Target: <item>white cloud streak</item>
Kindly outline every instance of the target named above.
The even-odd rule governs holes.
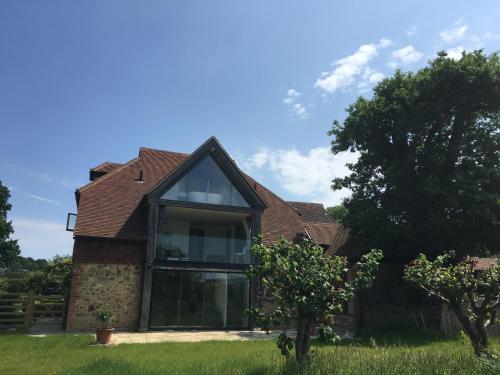
[[[418,32],[417,28],[414,26],[412,26],[408,28],[405,32],[405,34],[409,37],[416,35]]]
[[[0,165],[12,171],[12,173],[23,175],[33,180],[48,184],[57,185],[66,188],[76,189],[76,187],[86,184],[79,181],[75,181],[65,178],[55,177],[47,173],[33,170],[25,168],[21,166],[10,163],[2,162],[0,160]]]
[[[61,203],[57,201],[38,195],[21,191],[13,186],[8,186],[9,191],[12,193],[19,194],[25,197],[39,201],[46,203],[58,205],[61,205]]]
[[[355,84],[357,79],[364,72],[364,68],[367,67],[371,60],[377,56],[378,50],[389,47],[392,43],[389,39],[381,39],[378,44],[367,44],[360,46],[356,52],[351,55],[334,62],[336,67],[333,71],[322,73],[321,77],[316,80],[315,87],[320,89],[327,93],[331,94],[338,90],[345,89]]]
[[[47,198],[38,195],[27,193],[21,193],[24,195],[29,198],[43,202],[56,205],[61,205],[61,203],[57,201]]]

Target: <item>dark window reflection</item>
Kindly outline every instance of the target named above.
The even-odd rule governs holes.
[[[245,314],[249,301],[249,283],[245,275],[233,273],[201,272],[171,271],[156,270],[154,274],[151,304],[151,326],[195,326],[218,327],[248,327],[248,319]]]

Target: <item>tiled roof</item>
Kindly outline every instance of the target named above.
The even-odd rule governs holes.
[[[316,243],[327,247],[327,254],[331,255],[340,251],[343,252],[346,248],[347,243],[349,239],[349,233],[343,226],[335,222],[329,217],[327,215],[324,207],[321,203],[297,202],[288,201],[287,203],[295,209],[299,214],[302,220],[307,233]]]
[[[287,203],[297,210],[304,221],[314,223],[331,223],[332,221],[326,214],[325,208],[324,208],[323,204],[319,203],[299,202],[287,201]]]
[[[494,258],[472,258],[472,261],[475,262],[474,267],[475,270],[482,271],[486,270],[489,268],[498,264],[500,264],[500,259]]]
[[[138,157],[122,165],[118,166],[108,173],[78,190],[79,200],[78,214],[74,235],[79,236],[87,236],[126,239],[145,239],[147,231],[147,209],[143,202],[144,195],[150,191],[182,162],[188,158],[188,154],[157,150],[142,147]],[[303,220],[296,209],[254,180],[250,176],[244,175],[247,180],[267,206],[262,216],[262,233],[264,240],[273,241],[282,236],[291,239],[305,235],[305,228]],[[142,171],[142,182],[138,180]]]

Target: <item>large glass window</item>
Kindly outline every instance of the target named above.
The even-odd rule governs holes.
[[[245,275],[237,273],[176,271],[154,270],[151,304],[151,327],[179,326],[204,327],[239,327],[243,328],[248,326],[248,319],[245,313],[249,303],[249,282]]]
[[[245,207],[250,207],[245,200],[216,163],[211,156],[207,156],[185,175],[171,188],[162,196],[162,199],[192,202]]]
[[[250,258],[252,216],[244,213],[175,207],[161,206],[159,213],[155,260],[159,262],[168,261],[185,261],[198,262],[246,264],[250,263]]]

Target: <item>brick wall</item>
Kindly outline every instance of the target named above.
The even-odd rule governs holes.
[[[117,316],[115,327],[135,330],[138,326],[142,283],[142,277],[146,247],[145,243],[96,240],[77,238],[75,242],[73,255],[74,259],[73,275],[68,312],[67,329],[72,330],[92,330],[95,326],[95,312],[98,307],[105,304],[111,308]]]

